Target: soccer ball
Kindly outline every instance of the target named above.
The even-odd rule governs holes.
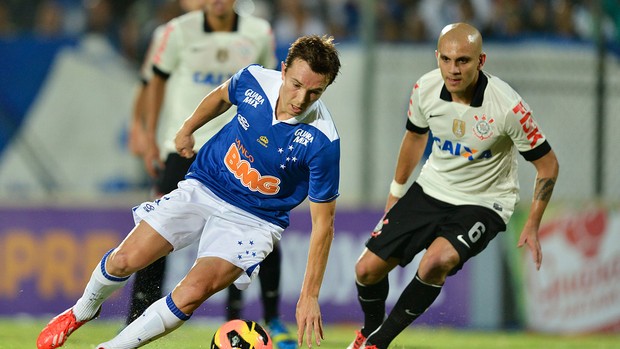
[[[272,349],[272,341],[265,329],[255,322],[248,320],[235,319],[227,322],[220,327],[215,333],[212,339],[211,345],[211,349]]]

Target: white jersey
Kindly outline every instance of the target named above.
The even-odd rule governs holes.
[[[152,78],[154,73],[153,70],[153,61],[156,51],[160,44],[166,27],[165,23],[156,27],[152,34],[150,43],[146,52],[145,57],[140,69],[140,79],[145,86]],[[167,103],[162,103],[160,111],[160,115],[170,115],[167,111]],[[158,132],[158,140],[160,137],[163,133],[159,127]],[[162,152],[163,160],[165,160],[167,153]]]
[[[425,193],[439,200],[457,205],[471,204],[487,207],[498,213],[506,223],[509,220],[519,199],[518,193],[517,162],[515,147],[527,161],[537,160],[551,150],[545,137],[533,119],[530,108],[508,84],[494,76],[481,72],[473,99],[470,106],[452,102],[451,96],[445,87],[440,71],[437,69],[422,76],[415,85],[412,92],[408,113],[408,129],[415,132],[424,133],[430,129],[433,143],[431,155],[424,165],[417,181],[422,187]]]
[[[172,20],[168,23],[153,58],[154,72],[169,77],[166,85],[165,114],[161,117],[159,137],[162,156],[165,158],[166,154],[176,152],[174,141],[176,133],[184,121],[194,110],[205,96],[215,88],[235,74],[240,69],[254,62],[271,69],[275,67],[274,40],[270,24],[265,20],[251,16],[238,16],[233,31],[227,32],[214,31],[209,27],[204,11],[193,11]],[[230,108],[226,114],[213,120],[194,133],[196,151],[235,115],[235,108]]]
[[[163,37],[165,30],[165,25],[161,24],[153,32],[148,48],[146,52],[145,57],[140,69],[140,77],[143,83],[148,83],[153,75],[153,59],[156,51]]]

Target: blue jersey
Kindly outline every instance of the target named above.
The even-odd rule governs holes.
[[[320,99],[301,115],[284,121],[276,120],[275,110],[282,81],[281,72],[263,68],[257,65],[250,65],[233,76],[229,88],[229,99],[237,108],[237,115],[201,148],[186,177],[199,180],[219,197],[229,203],[284,228],[289,225],[289,212],[307,197],[314,202],[331,202],[338,196],[339,174],[340,140],[330,114]]]

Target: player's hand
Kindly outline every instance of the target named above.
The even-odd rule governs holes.
[[[543,257],[542,250],[539,240],[538,233],[538,228],[530,227],[526,224],[520,236],[518,243],[519,248],[526,244],[531,252],[537,270],[539,270],[541,266]]]
[[[301,347],[304,339],[304,334],[306,337],[306,343],[308,348],[312,348],[312,338],[314,333],[314,338],[317,345],[320,346],[323,338],[322,318],[321,317],[320,308],[318,302],[318,298],[314,297],[300,297],[296,309],[296,315],[298,331],[297,330],[298,342],[298,346]]]
[[[147,144],[146,134],[142,126],[137,122],[133,122],[130,127],[128,135],[128,147],[132,154],[142,157],[146,150]]]
[[[194,156],[194,152],[193,147],[194,149],[195,141],[193,135],[184,133],[180,131],[176,134],[175,141],[175,146],[178,153],[183,157],[187,158],[191,158]]]
[[[147,142],[147,143],[147,145],[143,157],[144,162],[147,173],[153,178],[157,177],[159,171],[161,171],[166,165],[161,161],[159,148],[154,141]]]
[[[388,212],[395,204],[399,199],[398,197],[394,196],[390,193],[389,192],[388,197],[386,202],[385,211],[383,212]]]

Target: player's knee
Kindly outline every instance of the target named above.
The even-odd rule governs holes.
[[[460,260],[460,257],[457,251],[452,248],[446,248],[439,250],[429,250],[424,256],[420,264],[419,271],[418,270],[419,275],[424,281],[435,284],[442,284],[449,273],[453,268],[457,266]]]
[[[369,285],[377,283],[385,277],[380,271],[375,268],[370,264],[361,259],[356,263],[355,268],[356,276],[356,280],[363,285]]]
[[[131,254],[126,253],[123,249],[116,249],[110,256],[107,261],[106,266],[106,271],[110,274],[115,276],[122,277],[128,276],[140,269],[136,264],[132,262]]]

